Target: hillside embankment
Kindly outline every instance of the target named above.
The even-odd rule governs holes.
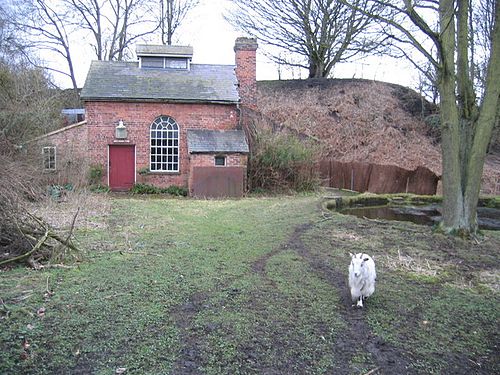
[[[397,166],[412,170],[420,166],[426,167],[438,175],[442,174],[441,165],[440,136],[437,113],[437,108],[423,99],[417,92],[402,86],[376,81],[353,79],[317,79],[313,80],[258,81],[258,106],[261,122],[278,129],[295,132],[302,137],[315,139],[321,148],[322,156],[345,162],[355,161]],[[482,184],[482,194],[500,194],[500,145],[496,145],[488,156],[484,169]]]

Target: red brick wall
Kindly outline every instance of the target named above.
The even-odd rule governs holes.
[[[218,168],[231,167],[246,167],[247,165],[248,158],[246,154],[220,154],[194,154],[190,155],[190,171],[188,181],[188,185],[190,194],[194,193],[193,192],[193,179],[192,181],[194,167],[214,167]],[[220,156],[226,156],[226,166],[215,166],[215,155]],[[243,186],[246,186],[246,182],[245,180]]]
[[[190,162],[187,147],[187,129],[227,130],[236,129],[238,122],[238,113],[236,105],[208,104],[153,103],[119,102],[87,102],[86,106],[88,126],[88,136],[89,154],[91,162],[102,164],[105,168],[103,183],[107,183],[107,173],[108,145],[115,143],[114,133],[118,122],[121,118],[127,128],[128,136],[128,143],[136,145],[136,168],[138,172],[142,169],[149,168],[150,148],[150,125],[158,117],[162,115],[172,117],[180,127],[180,173],[157,172],[157,173],[137,174],[137,182],[151,184],[158,186],[178,185],[187,187],[190,168]]]
[[[239,84],[239,93],[242,106],[256,110],[257,106],[256,93],[256,55],[257,43],[256,39],[240,37],[236,39],[234,50],[235,50],[236,74]]]
[[[29,153],[37,157],[35,158],[40,161],[40,168],[43,168],[43,155],[42,151],[43,147],[52,146],[56,146],[56,170],[53,172],[47,172],[47,182],[63,184],[68,183],[77,184],[85,184],[87,181],[87,170],[88,166],[87,157],[87,133],[88,129],[87,124],[83,124],[71,125],[56,132],[50,133],[34,142],[29,145]]]
[[[215,166],[215,156],[226,156],[226,166],[232,167],[233,166],[246,166],[247,162],[247,155],[243,154],[226,154],[220,153],[222,154],[194,154],[190,155],[190,164],[192,167],[197,166],[197,167],[202,166]]]

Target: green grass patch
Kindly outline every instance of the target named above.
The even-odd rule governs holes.
[[[93,373],[112,374],[120,367],[127,368],[127,373],[156,374],[195,372],[210,374],[289,373],[321,374],[338,373],[365,373],[383,364],[369,345],[345,349],[342,342],[351,335],[346,317],[351,311],[343,299],[345,280],[331,280],[338,275],[347,275],[349,253],[366,252],[376,258],[378,277],[377,291],[357,317],[365,322],[367,339],[379,339],[406,359],[412,373],[422,374],[435,373],[451,374],[467,368],[472,374],[478,365],[493,374],[500,370],[496,355],[499,296],[495,285],[500,237],[497,232],[486,232],[482,243],[469,242],[432,233],[429,228],[409,223],[388,223],[372,222],[332,212],[328,218],[319,213],[317,196],[303,196],[218,200],[110,198],[112,208],[104,226],[98,216],[99,225],[77,229],[77,243],[84,251],[84,261],[74,268],[34,271],[19,267],[0,271],[0,373],[11,374]],[[294,232],[300,225],[301,237]]]

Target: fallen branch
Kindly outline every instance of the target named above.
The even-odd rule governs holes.
[[[65,238],[55,232],[48,223],[27,211],[23,211],[17,218],[13,216],[10,222],[10,226],[4,227],[3,232],[17,232],[16,237],[9,241],[2,235],[1,240],[8,244],[17,241],[24,245],[17,248],[18,252],[12,254],[12,257],[0,261],[0,266],[10,263],[27,260],[28,265],[36,269],[42,268],[38,261],[41,259],[50,259],[61,245],[63,249],[69,249],[75,252],[79,252],[78,248],[71,243],[71,239],[78,214],[80,209],[79,208],[73,218],[70,230]]]
[[[22,254],[16,257],[8,259],[5,260],[0,262],[0,266],[9,263],[22,260],[28,257],[38,250],[42,246],[49,236],[49,228],[47,227],[44,235],[38,241],[35,246],[33,246],[31,250],[24,254]]]
[[[2,298],[0,298],[0,302],[3,312],[8,316],[10,314],[10,310],[4,302]]]
[[[74,228],[77,216],[78,216],[80,209],[80,207],[78,207],[76,212],[74,216],[73,217],[70,229],[67,237],[64,243],[62,244],[67,247],[68,247],[68,244],[71,237],[73,233]]]
[[[371,375],[377,372],[377,371],[381,368],[377,367],[364,374],[365,375]]]

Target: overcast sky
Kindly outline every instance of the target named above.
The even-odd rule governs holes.
[[[193,63],[224,64],[234,64],[234,41],[239,36],[246,36],[234,29],[223,17],[223,12],[230,5],[228,0],[202,0],[200,5],[192,11],[176,33],[177,44],[193,46],[194,50]],[[332,74],[336,78],[364,78],[390,82],[412,87],[417,80],[417,74],[411,69],[406,61],[387,58],[373,57],[350,63],[345,63],[335,67]],[[92,58],[92,50],[85,48],[79,48],[73,52],[76,71],[76,76],[79,87],[83,86]],[[278,67],[263,54],[264,45],[260,47],[257,56],[257,80],[269,80],[278,79]],[[302,78],[307,78],[307,72],[297,68],[282,71],[281,79]],[[70,81],[59,77],[54,77],[59,84],[64,87],[70,87]],[[156,43],[160,44],[159,37]]]

